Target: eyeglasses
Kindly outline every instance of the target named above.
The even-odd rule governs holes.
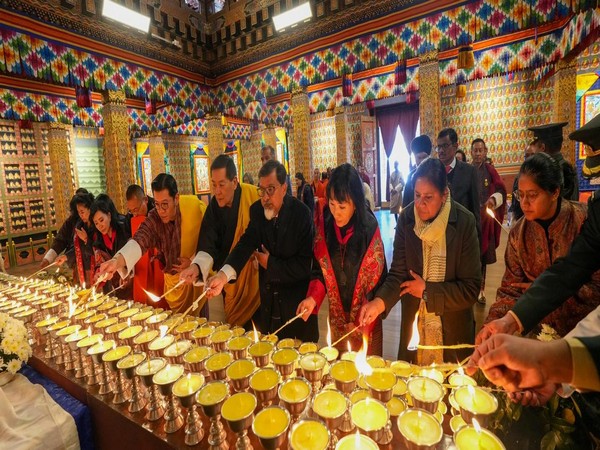
[[[163,211],[167,211],[171,205],[171,202],[169,201],[165,201],[160,203],[155,203],[156,208],[161,210]]]
[[[524,202],[526,200],[531,203],[535,201],[538,197],[540,193],[539,191],[533,191],[525,192],[519,191],[515,191],[514,190],[513,195],[516,200],[520,202]]]
[[[453,143],[445,143],[436,146],[436,150],[443,149],[441,150],[446,150],[450,147],[454,145]]]
[[[269,197],[272,197],[276,191],[281,185],[277,186],[269,186],[266,188],[258,187],[257,189],[259,197],[263,197],[266,193]]]

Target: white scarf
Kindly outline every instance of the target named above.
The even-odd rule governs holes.
[[[423,261],[423,272],[422,277],[425,281],[444,282],[446,270],[446,231],[451,207],[450,194],[449,193],[436,218],[431,222],[426,222],[420,219],[415,204],[415,222],[414,231],[417,237],[422,241]],[[443,339],[441,318],[435,314],[427,311],[426,302],[421,299],[419,306],[419,318],[418,325],[420,336],[420,343],[424,345],[443,346]],[[419,349],[417,353],[417,362],[421,365],[439,364],[443,363],[443,350],[423,350]]]

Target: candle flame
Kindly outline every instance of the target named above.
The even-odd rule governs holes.
[[[350,342],[350,340],[348,340],[347,343],[347,351],[350,353],[352,350]]]
[[[327,336],[326,338],[327,346],[330,347],[332,346],[331,331],[329,316],[328,315],[327,322]]]
[[[360,434],[357,429],[355,436],[355,448],[360,448]]]
[[[418,318],[419,314],[417,311],[412,327],[412,336],[407,347],[407,350],[412,351],[418,350],[417,349],[420,341],[420,337],[418,329]]]
[[[86,288],[86,284],[84,280],[82,286],[83,290],[87,289]]]
[[[160,327],[159,325],[160,334],[160,338],[162,338],[166,335],[168,328],[169,327],[165,325],[161,325]]]
[[[368,363],[366,358],[368,345],[368,340],[367,336],[363,335],[363,344],[360,350],[357,352],[355,360],[355,365],[360,374],[366,375],[370,375],[373,373],[373,369]]]
[[[457,370],[457,372],[459,375],[464,376],[464,370],[462,366],[459,366]]]
[[[157,302],[160,300],[160,297],[159,297],[154,294],[143,289],[146,294],[150,299],[151,301],[156,303]]]
[[[467,389],[470,395],[473,396],[475,395],[475,391],[473,387],[474,386],[468,385],[467,384]]]
[[[486,212],[490,217],[495,218],[495,214],[494,214],[493,210],[488,207],[486,208]]]
[[[255,325],[253,321],[252,320],[253,332],[254,337],[254,341],[256,344],[259,340],[259,338],[257,330]]]
[[[92,330],[91,326],[92,325],[88,326],[87,332],[87,336],[91,336],[92,332]]]
[[[477,433],[481,433],[481,427],[476,418],[473,418],[472,421],[473,426],[475,429]]]

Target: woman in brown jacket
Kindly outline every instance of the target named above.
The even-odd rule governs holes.
[[[381,314],[385,317],[400,299],[402,306],[402,317],[398,359],[424,364],[459,361],[470,354],[470,350],[460,351],[425,350],[411,351],[407,349],[412,333],[412,325],[418,312],[418,326],[422,345],[440,345],[467,344],[474,342],[475,327],[472,306],[476,301],[481,280],[480,253],[474,216],[465,208],[451,199],[444,165],[437,159],[426,159],[414,173],[414,201],[401,212],[396,231],[392,264],[385,281],[378,290],[374,299],[363,307],[360,317],[361,323],[368,324]]]

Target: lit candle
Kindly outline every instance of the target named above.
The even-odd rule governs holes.
[[[138,345],[146,344],[147,343],[154,340],[158,335],[158,331],[156,330],[150,330],[139,333],[134,339],[134,343]]]
[[[353,361],[345,360],[341,360],[332,365],[330,373],[332,378],[337,381],[343,383],[349,383],[357,380],[359,376],[359,373]]]
[[[398,428],[403,437],[409,442],[421,446],[432,446],[436,445],[441,441],[443,434],[441,425],[433,415],[425,411],[417,409],[407,409],[398,416],[397,422]]]
[[[327,361],[331,363],[337,359],[339,355],[339,351],[338,349],[334,347],[328,346],[329,347],[324,347],[319,350],[319,352],[323,354],[326,357]]]
[[[293,348],[287,348],[281,348],[273,353],[272,358],[273,364],[277,365],[284,366],[291,364],[297,360],[300,354]]]
[[[143,322],[153,315],[153,311],[140,311],[132,317],[131,318],[133,323],[139,322]]]
[[[425,377],[414,377],[408,381],[407,385],[410,396],[414,399],[422,402],[431,403],[440,401],[444,394],[443,388],[439,383],[432,379]]]
[[[314,419],[304,419],[295,424],[292,428],[290,439],[290,446],[292,450],[326,450],[329,445],[329,432],[325,425],[321,421]]]
[[[119,346],[112,349],[107,352],[103,355],[103,361],[108,362],[113,361],[117,361],[126,356],[131,352],[131,347],[126,345],[124,346]]]
[[[166,336],[159,337],[150,342],[148,346],[149,350],[156,351],[160,351],[164,349],[173,343],[174,339],[174,335],[164,335]]]
[[[115,317],[111,317],[98,321],[95,325],[95,327],[99,329],[104,329],[117,323],[118,319]]]
[[[232,331],[227,329],[228,330],[223,330],[215,331],[211,336],[211,342],[214,344],[219,344],[223,343],[227,341],[233,337],[233,335]]]
[[[231,422],[239,421],[248,418],[255,411],[257,404],[256,397],[251,393],[241,392],[233,395],[226,400],[222,405],[221,414],[224,419]]]
[[[290,416],[286,409],[276,406],[271,406],[262,410],[256,415],[252,425],[252,430],[257,437],[264,439],[273,439],[283,434],[288,428],[290,420]]]
[[[388,391],[394,388],[396,381],[396,377],[394,373],[389,370],[383,369],[375,369],[372,374],[366,376],[365,379],[368,387],[377,391]]]
[[[164,350],[164,356],[172,358],[180,356],[189,351],[192,347],[192,343],[188,340],[180,340],[182,341],[177,341],[169,346]]]
[[[56,334],[58,336],[67,336],[81,329],[81,325],[70,325],[72,326],[67,326],[58,330]]]
[[[196,329],[198,326],[197,322],[193,320],[191,320],[182,323],[175,328],[174,331],[177,334],[182,334],[190,332]]]
[[[114,307],[112,309],[108,310],[108,314],[109,316],[118,315],[127,309],[127,305],[126,304],[122,304]]]
[[[248,351],[250,355],[254,357],[258,357],[265,356],[271,353],[274,347],[271,342],[264,341],[260,341],[251,345]]]
[[[419,372],[420,376],[429,378],[434,380],[441,384],[443,384],[444,379],[444,375],[438,370],[434,368],[422,368]]]
[[[302,355],[309,353],[313,353],[318,351],[318,345],[315,343],[311,342],[307,342],[301,344],[298,349],[299,353]]]
[[[110,350],[116,346],[115,341],[111,340],[106,340],[108,341],[101,341],[94,345],[88,349],[88,354],[91,355],[102,353],[105,353]]]
[[[153,377],[153,383],[161,385],[165,385],[173,383],[179,379],[183,375],[184,371],[183,365],[175,364],[167,364],[167,366],[157,372]]]
[[[505,447],[498,437],[486,429],[481,428],[478,426],[476,421],[474,421],[473,426],[466,425],[456,431],[454,437],[454,442],[457,450],[505,450]]]
[[[303,356],[300,361],[300,366],[303,370],[310,371],[316,371],[320,370],[324,368],[326,363],[326,359],[323,354],[317,353],[310,353]]]
[[[346,398],[338,390],[323,390],[316,394],[313,404],[313,410],[319,417],[333,419],[340,417],[346,412],[347,406]]]
[[[498,403],[496,398],[490,393],[478,387],[468,385],[457,388],[454,393],[454,398],[459,407],[477,415],[487,415],[492,414],[498,409]]]
[[[90,347],[96,344],[101,341],[103,335],[99,334],[94,334],[92,335],[87,336],[89,337],[85,337],[79,341],[77,343],[78,348],[83,348]]]
[[[279,396],[282,401],[292,404],[300,403],[306,400],[310,395],[311,389],[307,381],[302,378],[293,378],[284,382],[279,389]]]
[[[214,382],[207,383],[204,387],[200,389],[196,395],[196,400],[200,405],[205,406],[212,406],[221,403],[227,396],[229,392],[229,386],[225,383],[221,381],[212,381]]]
[[[279,384],[281,378],[279,372],[272,368],[264,368],[255,372],[250,379],[250,386],[254,391],[258,391],[263,392],[272,389]]]
[[[249,338],[245,336],[237,336],[239,337],[234,337],[229,341],[227,345],[229,350],[232,351],[241,351],[247,349],[251,344],[252,346],[252,340]]]
[[[178,379],[173,386],[172,393],[178,397],[187,397],[196,393],[203,385],[205,380],[203,375],[196,373],[190,373]]]
[[[162,358],[152,358],[154,359],[149,359],[147,363],[140,364],[136,369],[136,374],[139,376],[150,376],[155,374],[159,371],[164,368],[166,364],[166,360]]]
[[[246,359],[241,359],[232,362],[227,368],[226,374],[229,379],[234,380],[240,380],[245,378],[249,376],[253,373],[256,368],[255,364],[252,360]]]
[[[366,398],[352,405],[351,412],[351,417],[352,421],[357,427],[366,432],[381,430],[385,427],[389,419],[389,413],[385,405],[377,400],[370,398]]]
[[[449,384],[453,387],[457,387],[469,385],[476,386],[475,380],[471,377],[467,375],[458,373],[452,373],[448,379]]]
[[[214,331],[214,327],[210,326],[203,326],[199,328],[198,328],[191,333],[191,337],[195,339],[206,338],[210,336]]]
[[[203,346],[193,348],[187,352],[184,356],[184,361],[187,363],[197,363],[202,361],[212,354],[212,349],[208,347]]]
[[[205,364],[205,368],[209,371],[213,372],[225,369],[233,361],[233,357],[231,353],[227,352],[220,352],[212,355],[206,360]]]
[[[118,361],[117,366],[118,369],[129,369],[137,366],[143,362],[146,358],[146,354],[142,352],[143,353],[137,353],[131,354],[125,357]]]
[[[344,437],[338,441],[336,445],[335,450],[378,450],[379,448],[378,444],[369,437],[358,433],[356,433]]]
[[[140,333],[142,329],[142,325],[136,325],[129,327],[122,331],[118,334],[118,339],[121,340],[132,338]]]

